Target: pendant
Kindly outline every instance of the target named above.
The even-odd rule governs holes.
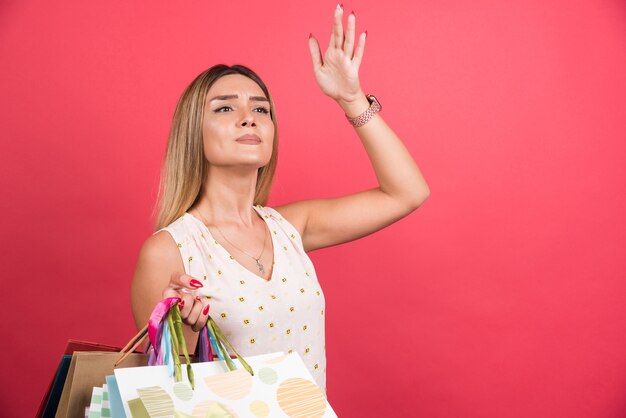
[[[257,267],[262,275],[263,274],[265,273],[264,267],[260,262],[258,259],[255,259],[257,264]]]

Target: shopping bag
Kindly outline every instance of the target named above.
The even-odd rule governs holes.
[[[63,355],[60,362],[54,377],[48,388],[46,393],[43,397],[36,415],[37,418],[53,418],[55,415],[67,375],[72,357],[71,353],[70,355]]]
[[[112,418],[126,418],[119,390],[116,379],[114,375],[106,376],[106,384],[108,388],[109,392],[109,401],[111,413]]]
[[[36,416],[38,418],[51,418],[55,416],[63,388],[69,368],[73,352],[78,351],[95,351],[118,352],[120,348],[102,344],[84,341],[70,339],[68,341],[57,369],[51,380],[46,392],[41,401]]]
[[[108,389],[106,384],[101,387],[93,387],[90,404],[86,410],[85,414],[87,418],[112,418],[109,406],[108,395]]]
[[[298,354],[293,351],[291,354],[275,353],[257,356],[247,356],[246,361],[254,371],[254,376],[243,368],[230,370],[225,361],[206,362],[191,364],[196,385],[193,390],[186,378],[184,368],[182,380],[177,382],[168,375],[167,366],[157,366],[126,368],[116,368],[115,375],[119,391],[127,417],[155,417],[160,416],[183,417],[228,418],[252,416],[259,417],[317,417],[322,418],[337,417],[322,391],[316,384],[310,373]]]
[[[116,352],[82,352],[78,351],[73,354],[68,373],[55,417],[58,418],[67,418],[84,417],[85,407],[90,404],[93,387],[102,386],[106,381],[106,376],[113,374],[114,369],[114,365],[121,355]],[[125,367],[144,366],[148,363],[148,354],[133,353],[128,356],[125,363]]]
[[[150,324],[156,324],[158,328],[151,329],[147,324],[123,349],[90,343],[84,344],[77,344],[74,348],[85,348],[89,350],[102,346],[104,350],[114,352],[89,352],[75,351],[69,365],[56,411],[52,416],[59,417],[84,417],[85,408],[89,406],[94,387],[101,387],[105,382],[107,375],[112,375],[115,366],[124,360],[124,367],[144,366],[159,361],[163,364],[163,356],[157,356],[158,350],[153,348],[150,355],[133,353],[150,331],[154,331],[152,336],[159,336],[158,341],[171,346],[172,350],[168,352],[167,363],[171,368],[175,368],[177,376],[180,377],[181,360],[179,354],[178,345],[182,345],[182,354],[189,370],[192,356],[188,355],[182,333],[182,323],[178,307],[170,312],[170,307],[178,305],[180,298],[168,298],[158,304],[150,319]],[[165,320],[167,320],[167,330],[176,330],[171,339],[160,339]],[[205,348],[201,350],[201,358],[207,359],[210,354]],[[155,338],[150,341],[155,342]],[[176,344],[171,343],[176,340]]]

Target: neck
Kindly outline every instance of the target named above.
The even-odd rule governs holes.
[[[257,172],[257,168],[242,170],[242,168],[208,166],[209,168],[199,200],[191,209],[199,211],[206,222],[210,224],[243,226],[248,227],[253,226],[254,217],[258,216],[252,207],[254,200]]]

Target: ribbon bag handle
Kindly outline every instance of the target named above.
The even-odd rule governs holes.
[[[160,301],[154,309],[147,324],[136,334],[120,352],[121,356],[115,363],[115,368],[121,363],[149,336],[149,342],[146,352],[150,351],[149,365],[167,365],[170,377],[174,375],[176,382],[180,382],[182,378],[182,369],[180,361],[180,350],[185,357],[187,376],[192,389],[195,388],[194,377],[183,331],[179,307],[180,297],[171,297]],[[213,319],[209,315],[206,325],[200,330],[197,349],[200,361],[213,361],[213,351],[217,354],[218,358],[225,362],[230,371],[237,369],[229,354],[229,350],[234,354],[246,371],[253,375],[253,370],[243,357],[239,355],[226,338]]]

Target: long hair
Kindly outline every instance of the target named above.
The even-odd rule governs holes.
[[[208,170],[208,162],[204,156],[202,131],[203,119],[206,96],[212,85],[220,78],[227,75],[238,74],[245,76],[257,83],[270,101],[270,115],[274,125],[273,151],[269,163],[258,169],[257,179],[253,204],[263,206],[267,203],[277,164],[278,152],[278,128],[274,104],[266,86],[259,76],[250,69],[242,65],[229,66],[218,63],[197,76],[185,90],[179,100],[174,113],[161,172],[158,198],[155,207],[156,217],[155,232],[163,228],[184,214],[199,198]]]

